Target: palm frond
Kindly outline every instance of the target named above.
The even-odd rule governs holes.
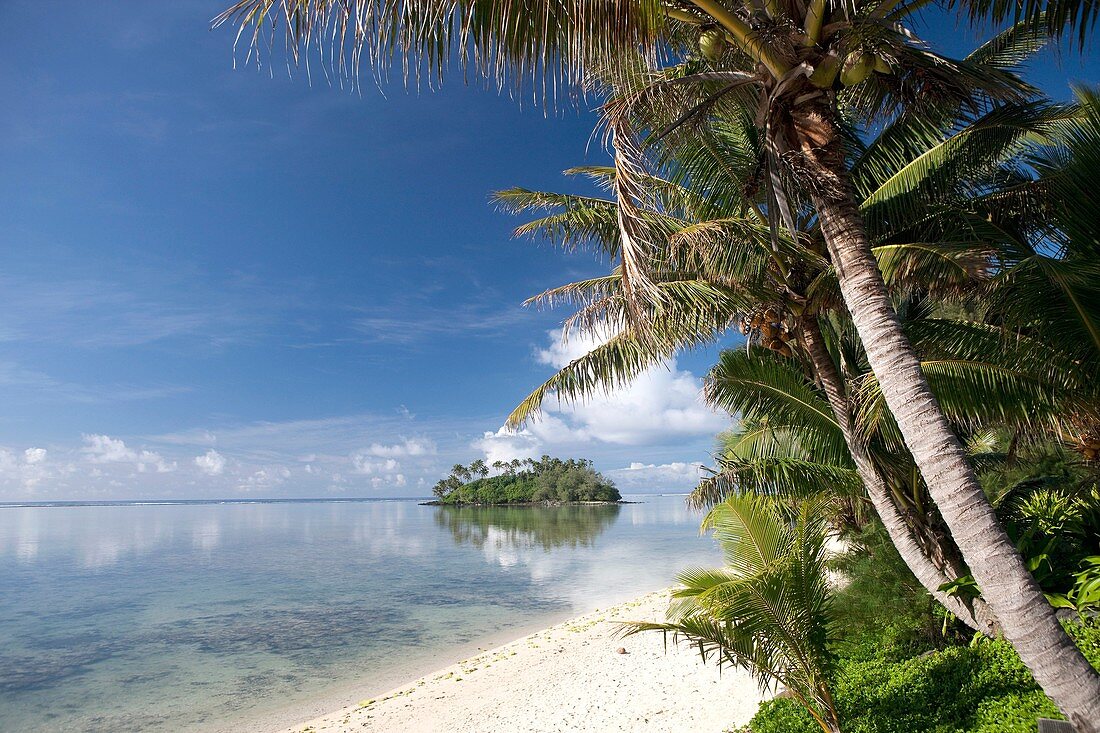
[[[385,78],[394,65],[407,81],[437,83],[454,58],[466,70],[500,86],[530,82],[546,98],[557,93],[561,86],[579,85],[589,68],[614,64],[624,52],[651,45],[670,21],[657,0],[551,0],[539,3],[454,0],[240,0],[213,19],[213,26],[237,26],[237,41],[247,44],[247,60],[260,64],[280,36],[289,64],[307,63],[313,53],[329,75],[357,78],[363,65],[371,68],[378,78]]]
[[[620,332],[582,356],[573,360],[527,396],[509,415],[507,425],[512,428],[520,427],[539,413],[546,398],[553,393],[561,401],[576,401],[600,392],[607,393],[630,382],[644,371],[657,365],[670,356],[669,349],[657,347],[652,339],[636,339],[628,332]]]
[[[840,496],[859,496],[862,491],[862,482],[855,468],[836,466],[816,461],[794,458],[765,458],[753,460],[737,459],[721,460],[717,471],[703,478],[688,497],[688,504],[696,508],[711,507],[738,493],[800,498],[822,493]]]
[[[840,464],[848,455],[847,446],[827,400],[791,360],[783,359],[764,349],[753,349],[747,353],[743,351],[724,351],[708,376],[704,389],[704,395],[710,404],[751,420],[766,418],[770,425],[799,425],[805,430],[799,436],[806,458]]]
[[[680,573],[666,623],[629,623],[621,626],[626,635],[655,630],[696,647],[704,662],[711,659],[748,670],[765,689],[780,683],[789,689],[826,731],[839,730],[829,685],[834,661],[828,649],[832,625],[832,598],[827,578],[825,549],[827,500],[810,498],[793,507],[768,497],[740,495],[730,497],[712,509],[705,525],[713,528],[727,560],[727,567],[718,570],[694,569]]]

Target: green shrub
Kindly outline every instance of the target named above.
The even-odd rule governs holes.
[[[943,613],[913,577],[880,528],[871,527],[850,541],[850,550],[833,564],[847,580],[835,600],[838,665],[833,688],[843,733],[1035,733],[1037,717],[1060,717],[1056,708],[1040,690],[1010,645],[1002,640],[985,640],[969,646],[970,634],[956,628],[942,635]],[[752,733],[820,733],[820,729],[798,703],[787,698],[763,703],[750,725]],[[1093,666],[1100,670],[1100,619],[1066,623],[1066,629]]]
[[[1066,624],[1067,630],[1079,648],[1094,668],[1100,670],[1100,618],[1094,618],[1084,621],[1074,622]]]
[[[822,733],[821,729],[813,720],[807,711],[795,700],[788,698],[768,700],[762,704],[747,729],[753,733]]]
[[[1003,640],[985,641],[972,646],[955,646],[899,661],[842,658],[834,690],[844,733],[908,733],[915,731],[934,733],[1035,733],[1037,717],[1060,717],[1054,704],[1039,689],[1011,646]],[[798,704],[787,698],[764,703],[750,724],[753,733],[819,733],[820,729]],[[1100,620],[1070,623],[1066,628],[1094,667],[1100,670]]]
[[[897,661],[934,649],[969,640],[970,634],[958,635],[950,625],[946,637],[943,631],[943,616],[938,605],[909,570],[880,525],[868,525],[858,536],[849,538],[850,551],[833,561],[833,567],[843,575],[845,581],[835,597],[835,616],[838,620],[835,636],[839,639],[837,653],[850,659],[881,659]]]
[[[1034,733],[1036,717],[1057,717],[1057,709],[1038,688],[1012,648],[1005,641],[990,641],[973,646],[953,647],[897,662],[879,660],[846,662],[841,664],[835,686],[836,700],[844,733],[910,733],[917,730],[935,733]],[[753,733],[814,733],[820,730],[807,715],[799,715],[799,707],[786,700],[780,700],[761,707],[751,724]]]

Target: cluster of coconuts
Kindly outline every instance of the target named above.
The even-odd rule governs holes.
[[[846,87],[853,86],[864,81],[874,72],[886,75],[893,73],[892,65],[881,56],[869,51],[856,50],[846,56],[840,64],[839,79],[842,85]],[[698,38],[698,46],[701,54],[708,62],[715,63],[723,56],[727,43],[724,31],[717,27],[703,29]],[[837,76],[837,65],[840,60],[834,55],[830,54],[820,65],[819,69],[811,78],[822,82],[821,86],[829,86]]]
[[[1075,448],[1083,455],[1086,460],[1091,461],[1096,460],[1100,455],[1100,433],[1092,433],[1083,435],[1078,438]]]
[[[756,334],[758,343],[786,357],[792,356],[791,344],[796,337],[773,309],[769,309],[763,312],[755,314],[740,323],[740,332],[745,335]]]
[[[886,75],[893,73],[893,68],[885,58],[869,51],[857,50],[848,54],[842,59],[831,53],[819,60],[809,79],[820,88],[831,88],[839,78],[841,84],[847,88],[865,81],[873,72]]]
[[[857,51],[847,56],[841,68],[840,81],[846,87],[858,84],[868,78],[873,71],[883,74],[890,74],[892,69],[889,63],[884,59],[876,54],[865,51],[861,52]]]

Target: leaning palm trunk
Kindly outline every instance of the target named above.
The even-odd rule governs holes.
[[[982,598],[972,599],[970,606],[960,598],[940,590],[941,586],[959,577],[948,565],[937,566],[914,536],[913,528],[905,520],[892,497],[885,481],[871,459],[865,447],[855,434],[850,407],[842,381],[825,346],[815,316],[805,316],[800,328],[799,338],[813,366],[813,370],[825,392],[852,459],[856,466],[869,498],[895,548],[918,580],[931,594],[940,603],[971,629],[989,635],[997,628],[995,616]]]
[[[997,519],[958,440],[936,400],[921,369],[917,355],[902,330],[872,251],[848,180],[839,133],[828,108],[808,106],[792,114],[791,139],[797,146],[804,173],[815,181],[810,193],[843,295],[873,371],[915,463],[1001,628],[1041,687],[1080,733],[1100,733],[1100,678],[1061,627],[1054,612]]]

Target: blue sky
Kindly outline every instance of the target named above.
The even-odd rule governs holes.
[[[366,85],[359,95],[284,70],[233,69],[230,32],[207,30],[218,2],[88,3],[6,1],[0,19],[13,30],[0,50],[0,201],[0,500],[228,496],[420,496],[454,461],[532,453],[586,456],[628,488],[684,488],[728,419],[700,406],[695,390],[715,351],[688,354],[620,396],[553,412],[521,436],[495,435],[511,406],[585,344],[559,345],[552,334],[563,314],[524,310],[522,300],[546,287],[603,271],[601,262],[509,236],[518,221],[493,210],[487,195],[502,187],[578,188],[559,171],[575,164],[605,162],[600,146],[588,143],[594,117],[582,111],[552,115],[453,79],[438,92],[418,94]],[[1096,79],[1096,72],[1071,52],[1056,67],[1050,54],[1035,64],[1036,76],[1055,96],[1066,96],[1065,76]],[[951,20],[928,30],[953,45],[966,42]]]

